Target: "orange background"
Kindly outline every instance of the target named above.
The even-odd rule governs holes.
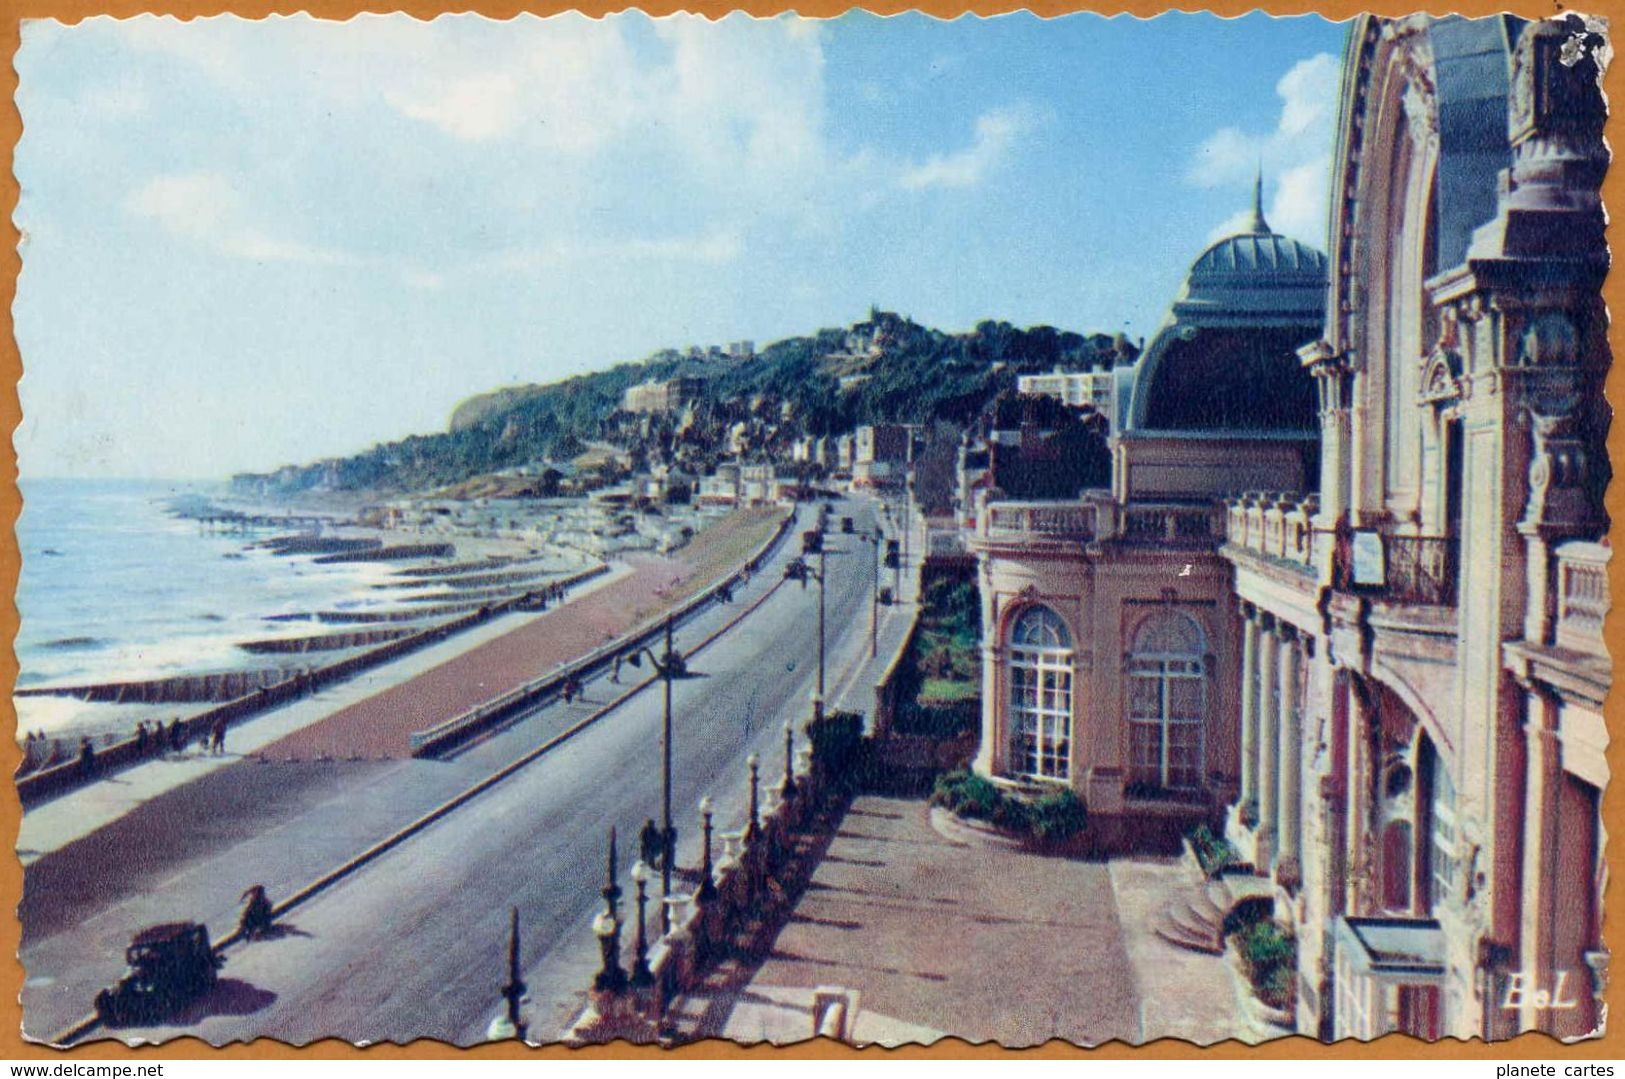
[[[136,1050],[103,1040],[66,1052],[22,1041],[19,996],[24,970],[15,957],[21,933],[13,911],[22,886],[22,870],[14,858],[0,858],[0,1058],[151,1061],[179,1058],[362,1058],[375,1060],[521,1057],[542,1060],[574,1056],[697,1059],[987,1058],[1008,1055],[1026,1058],[1271,1059],[1611,1059],[1625,1057],[1625,1008],[1615,1009],[1605,1037],[1569,1046],[1537,1033],[1494,1044],[1450,1041],[1432,1045],[1398,1034],[1364,1046],[1347,1042],[1330,1046],[1302,1037],[1283,1038],[1257,1048],[1231,1042],[1206,1049],[1170,1039],[1135,1048],[1115,1042],[1090,1051],[1057,1041],[1017,1053],[951,1039],[928,1048],[854,1050],[827,1040],[779,1050],[712,1041],[670,1051],[621,1045],[573,1050],[558,1045],[530,1051],[512,1043],[463,1050],[432,1041],[358,1048],[333,1039],[298,1049],[267,1039],[217,1050],[191,1038]],[[363,12],[401,11],[426,18],[447,10],[470,11],[494,18],[575,10],[595,16],[636,7],[653,16],[685,11],[716,17],[734,9],[765,16],[794,9],[804,16],[833,16],[855,7],[884,15],[916,10],[935,16],[990,15],[1026,9],[1044,17],[1085,10],[1107,15],[1153,16],[1169,8],[1146,0],[1093,3],[1041,0],[1032,3],[929,1],[918,3],[874,2],[855,6],[830,0],[715,2],[569,3],[467,2],[452,5],[411,0],[394,5],[356,3],[352,0],[299,0],[293,3],[112,0],[0,0],[0,79],[8,102],[0,112],[0,143],[7,147],[0,188],[4,219],[0,247],[0,387],[0,459],[5,463],[0,492],[0,596],[14,597],[19,563],[14,531],[20,505],[11,437],[21,417],[15,382],[23,370],[10,319],[20,262],[13,216],[19,192],[11,165],[22,122],[13,102],[18,78],[12,62],[19,45],[19,21],[51,17],[69,23],[97,14],[126,17],[145,12],[192,17],[230,12],[249,18],[304,12],[338,20]],[[1273,0],[1261,5],[1218,0],[1198,10],[1233,17],[1259,8],[1280,15],[1315,13],[1342,20],[1367,11],[1393,16],[1411,14],[1413,7],[1336,1]],[[1607,380],[1607,397],[1617,407],[1625,395],[1625,357],[1621,276],[1615,271],[1604,287],[1614,318],[1609,337],[1616,361]],[[1613,547],[1621,549],[1621,523],[1625,518],[1625,418],[1615,417],[1608,442],[1616,474],[1607,499]],[[1433,13],[1484,16],[1506,11],[1532,19],[1568,11],[1562,3],[1499,5],[1488,0],[1457,0]],[[1618,55],[1605,78],[1605,93],[1616,106],[1606,129],[1611,147],[1622,147],[1620,113],[1625,110],[1625,55]],[[10,691],[18,666],[10,644],[17,632],[17,610],[9,597],[0,608],[0,678]],[[1616,656],[1625,651],[1625,565],[1612,567],[1613,609],[1605,633]],[[1603,187],[1612,218],[1608,232],[1611,250],[1620,251],[1625,165],[1616,162]],[[1611,782],[1603,795],[1603,822],[1610,836],[1625,836],[1624,779]],[[1622,874],[1615,872],[1608,895],[1603,936],[1610,952],[1625,959],[1620,917],[1611,907],[1620,901]],[[21,809],[13,786],[0,791],[0,830],[6,849],[14,848]],[[1620,736],[1621,699],[1616,689],[1604,710],[1615,739],[1608,753],[1611,771],[1622,772],[1625,742]],[[10,774],[21,760],[12,713],[0,742],[0,770]],[[1613,19],[1616,53],[1625,42],[1625,10],[1605,0],[1584,12]],[[1615,969],[1608,1001],[1620,1003],[1624,966]]]

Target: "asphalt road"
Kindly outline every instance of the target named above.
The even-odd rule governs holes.
[[[478,1042],[501,1005],[497,988],[505,981],[509,909],[519,908],[531,1036],[551,1040],[580,1006],[598,956],[588,923],[601,901],[607,828],[621,832],[622,888],[642,821],[660,816],[662,695],[658,683],[471,803],[292,912],[281,938],[231,948],[219,987],[167,1028],[97,1032],[97,1036],[159,1040],[191,1034],[216,1044],[265,1036],[300,1044],[328,1036],[367,1043],[432,1038],[463,1044]],[[265,879],[276,896],[306,882],[395,826],[580,718],[584,707],[555,704],[450,762],[361,763],[343,791],[316,784],[319,795],[269,828],[143,887],[26,947],[25,1023],[31,1037],[48,1037],[83,1010],[95,988],[119,973],[116,942],[183,898],[219,932],[230,926],[243,882]],[[680,832],[679,863],[698,864],[697,802],[707,792],[718,801],[718,830],[737,827],[744,815],[747,755],[760,753],[764,779],[776,781],[784,766],[783,723],[806,720],[816,672],[816,589],[789,585],[690,663],[704,676],[676,683],[674,699],[674,815]],[[832,530],[828,538],[829,692],[854,662],[867,654],[872,553],[866,544]],[[787,542],[739,603],[765,591],[800,544]],[[690,647],[733,613],[724,607],[686,626],[678,641]],[[869,527],[872,503],[854,502],[835,507]],[[588,686],[588,701],[601,705],[617,688],[600,681]]]

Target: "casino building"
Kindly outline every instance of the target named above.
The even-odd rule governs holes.
[[[977,771],[1021,787],[1068,784],[1086,799],[1096,834],[1112,847],[1175,836],[1196,821],[1214,821],[1238,790],[1241,635],[1230,563],[1220,556],[1227,497],[1252,488],[1301,489],[1316,468],[1315,388],[1294,350],[1320,333],[1327,265],[1324,254],[1269,230],[1256,191],[1250,227],[1211,246],[1196,259],[1164,323],[1138,362],[1113,369],[1110,484],[1068,501],[1022,502],[990,492],[969,542],[979,559],[984,609],[984,711]]]
[[[969,543],[979,559],[985,648],[979,772],[1017,787],[1068,784],[1084,797],[1105,843],[1125,847],[1205,821],[1223,828],[1237,862],[1184,909],[1212,916],[1187,941],[1219,948],[1229,902],[1258,904],[1294,942],[1296,971],[1282,1025],[1326,1040],[1402,1031],[1422,1037],[1506,1037],[1529,1029],[1577,1039],[1600,1029],[1609,958],[1601,943],[1605,699],[1612,673],[1601,632],[1609,601],[1605,376],[1611,361],[1600,289],[1608,267],[1600,187],[1607,165],[1595,34],[1573,15],[1551,20],[1365,17],[1353,24],[1345,59],[1332,183],[1331,258],[1270,231],[1256,205],[1252,226],[1203,252],[1145,355],[1114,373],[1110,486],[1064,502],[1016,502],[989,491]]]
[[[1598,188],[1607,163],[1592,37],[1578,20],[1367,18],[1354,25],[1346,58],[1333,185],[1332,274],[1323,333],[1299,353],[1319,392],[1319,479],[1309,494],[1285,485],[1230,501],[1223,557],[1233,566],[1240,659],[1241,789],[1226,829],[1242,860],[1271,885],[1276,920],[1296,938],[1298,977],[1292,1013],[1298,1031],[1330,1039],[1403,1031],[1422,1037],[1503,1037],[1528,1029],[1577,1038],[1598,1028],[1607,963],[1599,932],[1605,874],[1598,806],[1607,775],[1602,704],[1611,674],[1600,631],[1608,603],[1604,376],[1610,361],[1600,287],[1608,264]]]

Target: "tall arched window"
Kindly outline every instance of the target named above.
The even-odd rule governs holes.
[[[1429,913],[1454,894],[1458,886],[1459,868],[1456,851],[1457,832],[1454,788],[1447,770],[1431,740],[1424,734],[1419,741],[1417,752],[1419,778],[1417,804],[1419,837],[1426,837],[1427,846],[1419,864],[1420,880],[1419,897],[1422,910]]]
[[[1169,791],[1188,791],[1201,789],[1204,764],[1205,676],[1205,634],[1191,617],[1167,610],[1150,616],[1137,628],[1129,661],[1130,779],[1138,785]]]
[[[1072,638],[1061,618],[1048,607],[1034,606],[1022,613],[1012,624],[1009,636],[1009,693],[1010,771],[1028,777],[1061,780],[1069,779],[1073,670]]]

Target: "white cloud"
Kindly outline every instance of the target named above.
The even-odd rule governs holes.
[[[1250,183],[1260,167],[1273,193],[1265,214],[1274,230],[1323,244],[1326,221],[1326,200],[1340,80],[1340,63],[1330,53],[1321,53],[1296,63],[1277,83],[1276,89],[1282,108],[1273,131],[1248,132],[1236,127],[1220,128],[1201,143],[1187,168],[1187,182],[1203,187],[1217,187]],[[1250,219],[1250,209],[1242,209],[1214,230],[1214,238],[1232,234]]]
[[[392,96],[389,102],[410,118],[426,122],[457,138],[469,141],[482,141],[510,134],[517,122],[519,111],[517,79],[505,74],[486,74],[457,79],[415,99]]]
[[[978,186],[992,170],[1005,160],[1019,139],[1036,125],[1030,112],[1013,109],[996,109],[983,114],[976,122],[973,140],[969,146],[950,153],[933,155],[920,164],[905,168],[897,179],[898,186],[908,190],[932,188],[966,188]]]
[[[343,253],[272,236],[253,223],[237,190],[226,177],[217,173],[204,172],[156,176],[130,195],[125,204],[128,212],[154,221],[170,234],[220,254],[257,261],[332,264],[350,261]]]

